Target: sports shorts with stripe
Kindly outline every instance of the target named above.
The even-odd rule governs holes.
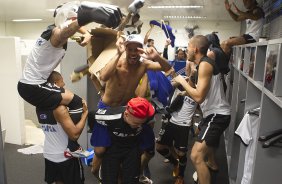
[[[24,83],[18,82],[18,91],[20,95],[24,100],[38,108],[41,109],[51,110],[56,108],[57,107],[58,107],[62,100],[62,95],[60,94],[65,92],[65,89],[52,85],[49,83],[45,83],[37,85],[26,84]]]
[[[211,114],[202,120],[198,127],[199,129],[199,133],[196,141],[201,142],[205,141],[207,145],[208,146],[216,148],[219,146],[220,138],[224,131],[229,125],[230,121],[230,115],[212,114]]]
[[[51,184],[57,181],[60,181],[64,183],[65,184],[83,184],[84,177],[84,173],[82,172],[80,162],[78,158],[72,158],[60,163],[53,162],[47,159],[45,159],[45,182],[49,184]]]

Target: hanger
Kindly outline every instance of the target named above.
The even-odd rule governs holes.
[[[275,130],[269,131],[260,136],[258,140],[264,143],[262,145],[263,148],[267,148],[282,140],[282,129],[279,129]]]
[[[253,115],[259,116],[260,111],[260,107],[259,107],[252,109],[247,112],[248,114]]]

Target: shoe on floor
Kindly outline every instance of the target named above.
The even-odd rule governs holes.
[[[195,184],[199,183],[198,182],[198,178],[196,170],[193,174],[192,178],[193,178]]]
[[[142,184],[153,184],[153,181],[145,176],[143,175],[142,174],[139,178],[139,182]]]
[[[165,163],[169,163],[169,159],[164,159],[163,162]]]
[[[179,176],[179,166],[178,165],[174,166],[174,167],[172,175],[174,178]]]
[[[179,175],[176,179],[176,180],[174,184],[184,184],[184,178],[180,176]]]
[[[80,147],[79,149],[73,152],[68,149],[70,148],[67,148],[64,152],[64,156],[67,158],[75,157],[78,158],[82,158],[90,156],[91,154],[89,151],[85,150],[84,150]]]

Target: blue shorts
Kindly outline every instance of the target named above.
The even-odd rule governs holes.
[[[109,133],[107,127],[100,124],[96,122],[95,122],[93,126],[93,129],[91,137],[90,142],[93,147],[109,147],[111,144],[111,138]],[[105,109],[109,107],[100,100],[97,106],[100,109]]]
[[[155,146],[155,136],[153,130],[153,129],[149,124],[145,124],[144,123],[143,128],[140,135],[140,147],[141,151],[146,151],[151,154],[154,154]]]

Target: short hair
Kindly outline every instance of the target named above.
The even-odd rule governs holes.
[[[211,34],[207,34],[206,36],[209,42],[212,47],[216,47],[219,48],[220,46],[220,41],[216,33],[212,32]]]
[[[137,13],[133,16],[136,17],[139,19],[140,19],[140,15]]]
[[[154,39],[148,39],[148,42],[154,41]]]
[[[202,35],[197,35],[193,37],[190,41],[194,46],[198,48],[201,54],[206,55],[210,44],[209,43],[208,39],[204,36]]]
[[[62,4],[60,5],[58,5],[55,9],[53,15],[54,19],[55,18],[57,14],[59,9],[64,5]]]
[[[56,71],[52,71],[50,75],[47,80],[47,82],[52,83],[50,84],[55,84],[55,82],[59,80],[61,78],[62,78],[61,74],[60,73]]]

